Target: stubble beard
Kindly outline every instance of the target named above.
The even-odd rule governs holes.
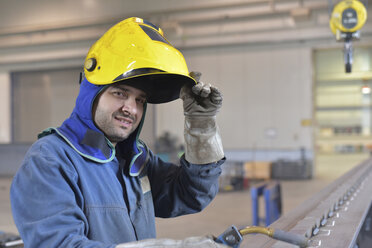
[[[105,134],[106,138],[110,140],[111,142],[116,143],[123,141],[129,137],[131,133],[133,133],[136,127],[134,126],[135,120],[136,119],[132,118],[133,120],[132,127],[130,130],[126,127],[120,126],[115,123],[116,121],[115,116],[123,116],[123,114],[122,113],[114,112],[111,117],[112,118],[106,118],[98,113],[97,114],[97,124],[102,132]]]

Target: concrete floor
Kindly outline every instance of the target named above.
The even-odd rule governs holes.
[[[221,233],[228,227],[233,224],[239,227],[252,224],[251,200],[249,190],[234,192],[223,192],[219,193],[213,202],[202,212],[197,214],[170,219],[158,219],[157,224],[158,238],[171,238],[180,239],[191,236],[197,236],[209,234],[217,235]],[[317,156],[315,177],[310,180],[291,180],[281,181],[282,203],[284,214],[299,205],[315,193],[318,192],[334,180],[368,157],[367,153],[362,155]],[[0,231],[18,233],[12,219],[9,198],[9,190],[11,178],[0,178]]]

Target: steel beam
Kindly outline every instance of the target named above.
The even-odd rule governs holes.
[[[270,227],[284,230],[306,236],[311,239],[309,247],[325,247],[329,248],[344,247],[355,247],[357,238],[367,214],[371,206],[372,198],[371,190],[372,188],[372,159],[368,159],[339,178],[299,206],[273,223]],[[273,247],[277,248],[294,247],[293,245],[287,244],[280,241],[276,241],[261,235],[246,237],[241,247]]]

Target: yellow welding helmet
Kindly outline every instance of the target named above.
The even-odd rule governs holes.
[[[133,17],[124,20],[111,27],[90,49],[85,60],[84,67],[84,73],[87,80],[91,83],[97,85],[106,85],[114,83],[121,82],[143,90],[147,95],[147,101],[150,103],[162,103],[171,101],[178,98],[181,87],[186,84],[195,85],[196,81],[189,76],[189,72],[183,55],[166,40],[162,30],[151,23],[137,17]]]

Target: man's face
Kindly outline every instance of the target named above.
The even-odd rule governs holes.
[[[96,125],[114,145],[121,141],[125,140],[138,126],[142,118],[146,96],[143,91],[123,84],[116,84],[105,89],[97,98],[94,103],[92,112],[94,121]]]

